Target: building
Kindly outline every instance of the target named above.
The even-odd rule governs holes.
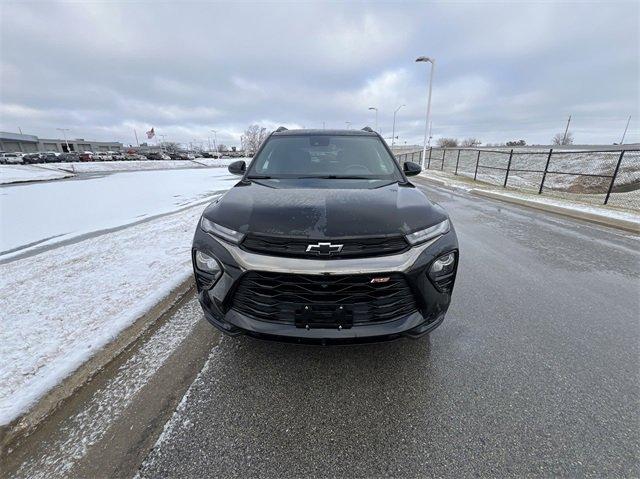
[[[119,142],[108,142],[94,141],[82,139],[51,139],[39,138],[34,135],[28,135],[5,132],[0,132],[0,151],[7,152],[26,152],[24,153],[49,151],[60,152],[78,152],[89,151],[93,152],[110,151],[123,151],[123,145]]]

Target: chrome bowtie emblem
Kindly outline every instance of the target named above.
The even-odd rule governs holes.
[[[343,245],[341,244],[333,244],[329,242],[319,242],[316,244],[309,244],[306,249],[306,252],[310,253],[314,253],[323,256],[327,256],[341,252]]]

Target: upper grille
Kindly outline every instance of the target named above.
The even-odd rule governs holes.
[[[413,294],[403,274],[397,273],[379,273],[372,275],[305,275],[259,272],[248,272],[241,278],[233,299],[232,308],[242,313],[258,319],[270,321],[280,321],[294,323],[296,314],[307,305],[316,315],[324,314],[330,317],[336,313],[336,308],[343,306],[348,313],[354,324],[361,323],[387,321],[407,315],[417,310]],[[372,278],[390,278],[385,282],[371,283]]]
[[[403,236],[383,237],[316,240],[305,238],[291,238],[250,234],[243,240],[242,247],[247,250],[258,253],[278,256],[312,258],[321,257],[338,259],[343,258],[366,257],[379,256],[398,253],[408,249],[408,244]],[[327,242],[342,246],[341,251],[325,256],[319,255],[315,252],[307,252],[307,246]]]

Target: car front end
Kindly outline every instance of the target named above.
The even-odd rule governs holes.
[[[192,259],[199,300],[208,321],[227,335],[244,334],[263,339],[327,344],[380,341],[425,335],[441,324],[450,303],[459,261],[459,250],[455,230],[448,216],[440,207],[429,202],[423,194],[402,176],[400,181],[363,180],[359,177],[334,178],[315,176],[276,179],[255,174],[245,175],[239,184],[205,209],[193,239]],[[321,163],[326,156],[317,153]]]

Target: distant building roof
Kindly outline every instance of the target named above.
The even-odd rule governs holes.
[[[0,140],[18,141],[27,142],[32,142],[36,143],[39,141],[37,136],[33,135],[28,135],[6,132],[0,132]]]

